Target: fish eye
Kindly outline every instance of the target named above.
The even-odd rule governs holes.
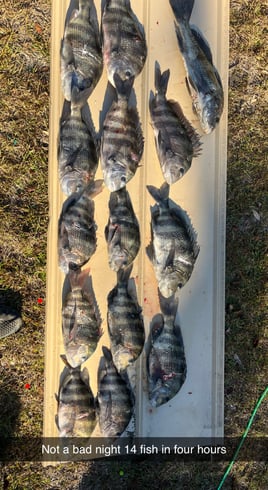
[[[128,70],[126,70],[125,73],[126,77],[129,77],[127,78],[131,77],[131,72]]]
[[[180,174],[180,176],[183,176],[185,172],[184,168],[182,166],[179,170]]]
[[[124,183],[126,182],[126,177],[125,176],[121,176],[121,182],[125,182]]]

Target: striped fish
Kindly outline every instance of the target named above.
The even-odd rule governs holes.
[[[186,82],[189,93],[192,99],[193,109],[199,119],[203,131],[208,134],[214,130],[220,120],[224,105],[224,97],[223,88],[220,76],[213,63],[212,53],[207,41],[198,28],[189,24],[195,0],[168,0],[173,11],[176,20],[175,27],[179,48],[183,59],[187,75]]]
[[[110,214],[108,223],[105,229],[105,236],[108,246],[108,250],[109,264],[112,270],[117,271],[122,268],[124,269],[132,263],[137,255],[140,247],[140,233],[138,221],[134,212],[129,194],[126,189],[126,187],[124,187],[118,191],[112,192],[110,196],[109,205]]]
[[[168,184],[172,184],[181,178],[189,169],[192,163],[192,159],[200,154],[200,140],[197,133],[185,117],[179,104],[171,100],[167,100],[166,95],[169,78],[170,74],[170,70],[165,71],[162,75],[158,63],[155,64],[155,85],[156,95],[151,95],[149,105],[152,123],[154,131],[156,147],[163,175]]]
[[[111,349],[113,360],[118,372],[122,372],[140,356],[144,345],[145,336],[143,319],[141,313],[142,311],[135,298],[130,293],[128,289],[128,280],[132,269],[132,265],[124,271],[120,270],[117,274],[117,283],[108,296],[108,310],[107,317],[108,327],[111,343]]]
[[[157,203],[157,205],[151,208],[151,243],[146,247],[147,254],[154,267],[159,289],[162,295],[167,298],[173,295],[177,289],[183,287],[190,278],[199,252],[199,247],[197,243],[196,236],[190,221],[187,215],[178,205],[174,206],[170,206],[169,195],[169,185],[165,182],[160,189],[151,186],[147,186],[148,190]]]
[[[62,211],[59,219],[58,230],[58,250],[59,266],[66,275],[69,271],[69,267],[74,269],[82,266],[88,261],[95,251],[97,246],[96,231],[97,226],[94,220],[94,203],[92,198],[102,190],[102,179],[89,184],[87,188],[82,192],[73,194],[67,199],[63,205]]]
[[[65,27],[64,35],[61,46],[61,75],[62,87],[65,99],[70,101],[73,87],[77,87],[80,90],[89,89],[88,96],[92,93],[101,76],[103,68],[103,62],[99,28],[96,11],[93,0],[79,0],[79,9],[74,9],[70,18]]]
[[[98,372],[98,390],[96,407],[98,415],[100,429],[103,436],[114,439],[120,436],[126,428],[133,414],[133,394],[125,381],[118,373],[115,367],[110,350],[105,347],[102,347],[104,358],[101,359]]]
[[[141,71],[145,63],[147,55],[147,46],[144,31],[133,12],[129,0],[106,0],[104,7],[102,18],[103,56],[107,70],[109,82],[115,86],[114,81],[114,74],[117,73],[122,80],[137,76]]]
[[[175,326],[175,320],[178,304],[178,300],[174,295],[167,300],[160,295],[160,305],[162,312],[161,319],[158,323],[154,324],[151,334],[151,343],[147,359],[148,385],[149,400],[152,406],[157,407],[167,402],[176,395],[185,381],[187,369],[186,364],[183,341],[180,328],[179,326]]]
[[[70,271],[68,275],[71,287],[71,291],[67,295],[63,302],[62,309],[62,327],[63,341],[67,360],[71,367],[77,367],[87,360],[95,352],[100,337],[102,333],[100,328],[101,323],[92,287],[87,284],[89,277],[89,269],[85,270]]]
[[[75,86],[72,91],[72,98],[70,112],[67,117],[61,118],[58,153],[58,163],[59,175],[62,191],[68,196],[75,192],[79,192],[85,188],[89,182],[93,181],[94,179],[98,164],[98,146],[93,131],[83,119],[82,114],[82,110],[86,103],[88,92],[88,88],[79,93]]]
[[[128,107],[128,101],[134,81],[134,76],[124,81],[115,73],[114,78],[118,96],[118,100],[113,103],[105,118],[101,142],[100,160],[105,184],[111,192],[118,190],[126,185],[126,184],[135,174],[143,153],[144,142],[138,113],[135,107]]]
[[[56,397],[58,404],[57,414],[55,418],[60,437],[90,437],[97,423],[96,417],[94,397],[89,384],[89,376],[86,368],[85,367],[81,373],[80,367],[72,368],[68,363],[65,356],[60,356],[66,365],[66,372],[63,372],[61,379],[58,395]]]

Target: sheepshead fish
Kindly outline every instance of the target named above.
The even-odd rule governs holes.
[[[108,247],[109,264],[112,270],[117,272],[120,268],[124,269],[132,263],[137,255],[140,247],[140,233],[138,221],[134,212],[129,194],[125,186],[123,188],[110,194],[109,207],[110,212],[108,224],[105,229],[105,236]]]
[[[103,68],[103,63],[99,27],[95,8],[93,0],[79,0],[79,9],[74,9],[70,19],[66,25],[64,35],[61,46],[61,78],[63,91],[65,99],[70,101],[73,87],[75,87],[79,90],[89,89],[87,93],[88,97],[92,93],[101,76]]]
[[[98,164],[98,147],[92,128],[83,120],[82,113],[82,108],[86,105],[88,89],[80,93],[75,86],[72,91],[72,97],[70,110],[70,114],[65,118],[61,118],[58,153],[58,159],[59,175],[62,191],[68,196],[74,193],[82,190],[94,179]]]
[[[184,62],[187,74],[186,83],[193,102],[193,108],[199,118],[202,128],[205,133],[209,133],[213,131],[220,120],[224,104],[224,97],[222,84],[220,76],[217,70],[213,64],[212,54],[209,45],[199,30],[195,26],[190,26],[189,22],[194,4],[194,0],[169,0],[172,9],[176,19],[175,28],[179,46]]]
[[[109,111],[106,116],[103,127],[100,158],[105,184],[111,192],[116,191],[125,186],[126,184],[135,174],[143,153],[144,142],[138,113],[135,107],[128,107],[128,101],[134,81],[134,76],[124,81],[115,73],[114,78],[118,96],[118,100],[114,101]]]
[[[102,191],[102,180],[98,180],[89,184],[82,192],[73,194],[67,199],[63,205],[62,211],[59,219],[58,232],[58,254],[60,267],[65,274],[69,272],[69,267],[73,269],[81,267],[88,261],[95,251],[97,246],[96,231],[97,226],[94,220],[94,204],[93,197]]]
[[[180,106],[177,102],[171,100],[167,100],[166,95],[169,78],[170,74],[170,70],[165,71],[162,75],[158,63],[155,64],[155,86],[156,94],[150,98],[149,105],[152,123],[154,131],[156,147],[163,175],[168,184],[172,184],[181,178],[189,169],[192,163],[192,159],[200,154],[200,148],[201,144],[197,133],[186,118]]]
[[[63,341],[67,360],[70,366],[75,367],[79,366],[89,358],[93,354],[97,347],[98,342],[102,334],[101,329],[101,320],[98,311],[93,291],[86,283],[89,276],[89,269],[83,270],[69,271],[69,277],[71,289],[64,300],[62,308],[62,327]]]
[[[106,0],[102,17],[103,54],[104,64],[106,65],[109,81],[114,87],[114,74],[117,73],[122,80],[137,76],[141,72],[146,60],[147,54],[147,46],[144,32],[132,10],[131,5],[129,0]]]
[[[63,373],[63,379],[61,380],[58,395],[55,396],[58,403],[58,408],[56,418],[56,424],[58,428],[60,437],[90,437],[97,423],[96,417],[94,397],[89,384],[89,376],[86,368],[84,368],[82,372],[80,366],[75,368],[71,367],[68,363],[65,356],[61,356],[68,369],[67,374]]]
[[[199,252],[199,247],[196,240],[196,235],[188,217],[184,211],[178,206],[172,207],[169,201],[169,185],[165,182],[160,189],[151,186],[147,186],[148,190],[157,203],[157,205],[151,208],[151,243],[146,247],[147,254],[154,267],[159,289],[162,295],[167,298],[173,295],[177,289],[183,287],[191,277],[195,262]]]
[[[111,351],[105,347],[102,347],[104,358],[101,359],[98,372],[98,390],[96,407],[101,431],[103,436],[114,439],[121,435],[128,425],[133,414],[133,408],[134,404],[133,399],[133,394],[127,383],[118,373],[112,359]]]
[[[187,370],[182,337],[180,327],[175,325],[175,320],[178,304],[178,300],[174,295],[167,300],[163,297],[160,298],[160,305],[162,312],[160,324],[154,324],[151,334],[151,343],[147,361],[149,399],[152,406],[157,407],[169,401],[178,393],[185,380]]]
[[[119,373],[125,371],[127,367],[135,361],[141,353],[144,345],[145,334],[141,308],[138,304],[136,299],[131,295],[128,289],[128,281],[132,268],[132,264],[126,271],[120,270],[117,274],[117,283],[108,296],[108,312],[107,316],[108,330],[110,336],[113,361]]]

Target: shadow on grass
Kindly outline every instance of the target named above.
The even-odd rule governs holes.
[[[20,293],[10,288],[6,288],[2,286],[0,286],[0,309],[2,310],[6,310],[7,312],[12,311],[16,311],[19,316],[21,316],[22,306],[22,298]]]
[[[113,489],[128,490],[137,489],[174,490],[174,489],[187,490],[216,490],[220,482],[227,464],[223,464],[199,463],[201,462],[187,463],[175,460],[171,461],[165,461],[158,457],[153,459],[149,457],[142,460],[119,459],[116,461],[95,461],[90,464],[88,472],[84,474],[77,490],[109,490]],[[238,489],[234,476],[228,476],[225,482],[224,490],[230,490]]]

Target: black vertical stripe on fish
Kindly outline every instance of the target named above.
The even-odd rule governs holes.
[[[135,77],[133,77],[124,81],[120,79],[119,75],[114,75],[118,96],[118,100],[113,103],[105,118],[101,141],[101,147],[100,158],[105,184],[111,192],[116,191],[125,186],[128,181],[135,175],[137,169],[143,153],[144,142],[138,113],[136,108],[128,106],[128,101]]]
[[[62,86],[65,98],[70,101],[73,87],[75,87],[79,90],[89,89],[88,96],[90,95],[98,82],[102,73],[103,65],[102,53],[99,28],[96,11],[93,0],[79,0],[79,9],[73,11],[70,19],[66,24],[61,47],[61,74]]]
[[[109,205],[110,214],[108,223],[105,229],[105,236],[107,243],[109,264],[112,270],[117,271],[121,268],[125,268],[133,262],[140,248],[140,235],[139,224],[133,209],[130,197],[125,187],[124,187],[118,191],[112,192],[110,196]]]
[[[153,186],[147,186],[148,190],[157,203],[151,210],[151,243],[146,247],[147,254],[153,265],[161,294],[167,298],[173,295],[176,291],[178,287],[183,287],[191,277],[196,259],[199,253],[199,247],[196,238],[196,234],[188,216],[178,205],[171,206],[169,200],[169,185],[165,182],[159,190]]]
[[[178,299],[174,295],[168,299],[164,298],[159,292],[160,298],[160,307],[162,311],[162,317],[161,322],[153,325],[151,336],[151,343],[147,359],[148,385],[148,392],[151,405],[157,407],[171,400],[179,391],[185,380],[187,370],[183,342],[180,327],[175,325],[175,320],[178,304]]]
[[[60,383],[58,395],[56,397],[58,404],[56,422],[59,432],[59,437],[90,437],[97,423],[96,417],[94,397],[89,384],[89,379],[87,370],[85,369],[81,372],[81,367],[73,368],[69,365],[65,356],[61,356],[66,366],[66,372],[63,372]]]
[[[145,62],[147,54],[147,46],[144,32],[132,10],[131,5],[129,0],[114,0],[105,2],[102,19],[103,55],[110,83],[114,86],[114,73],[119,74],[122,81],[133,76],[136,77],[141,71]]]
[[[92,286],[88,286],[89,278],[89,269],[83,271],[79,270],[69,272],[68,276],[71,284],[71,289],[64,299],[62,307],[62,327],[63,341],[67,360],[71,367],[75,367],[80,365],[88,359],[95,351],[101,335],[101,321],[97,307]]]
[[[168,184],[172,184],[181,178],[189,169],[192,163],[193,157],[197,157],[200,152],[200,143],[199,136],[184,115],[182,110],[179,104],[171,100],[167,100],[166,95],[170,72],[169,69],[161,74],[159,64],[155,63],[155,83],[156,95],[151,95],[149,105],[152,123],[154,131],[156,147],[160,164],[164,177]]]
[[[62,190],[68,196],[75,192],[83,190],[94,178],[98,164],[98,147],[92,128],[83,120],[82,111],[86,104],[88,90],[85,90],[76,97],[76,87],[72,92],[72,98],[70,112],[67,117],[62,118],[60,126],[59,144],[58,151],[58,160],[59,174]]]
[[[97,246],[96,231],[96,224],[94,220],[94,202],[92,198],[102,190],[102,181],[98,180],[89,184],[82,192],[73,194],[67,199],[63,205],[59,220],[58,231],[58,250],[59,264],[63,272],[68,273],[69,268],[75,268],[80,267],[88,261],[95,251]]]
[[[220,76],[213,63],[211,50],[201,31],[194,26],[190,26],[189,22],[194,4],[194,0],[169,0],[172,9],[176,19],[175,28],[179,46],[185,66],[187,74],[187,88],[192,98],[193,108],[198,117],[203,130],[206,133],[213,131],[220,120],[224,104],[224,97],[222,84]]]
[[[103,436],[114,439],[120,436],[126,428],[133,414],[133,395],[126,381],[118,373],[112,359],[111,351],[105,347],[102,347],[104,357],[100,361],[98,372],[98,386],[97,403],[96,407],[98,412],[99,425]]]
[[[119,372],[123,372],[131,364],[138,358],[142,351],[144,345],[145,335],[141,308],[134,297],[130,293],[128,289],[128,282],[132,268],[132,265],[125,270],[121,269],[117,274],[117,283],[108,296],[108,311],[107,316],[108,330],[111,342],[111,350],[114,364]]]

